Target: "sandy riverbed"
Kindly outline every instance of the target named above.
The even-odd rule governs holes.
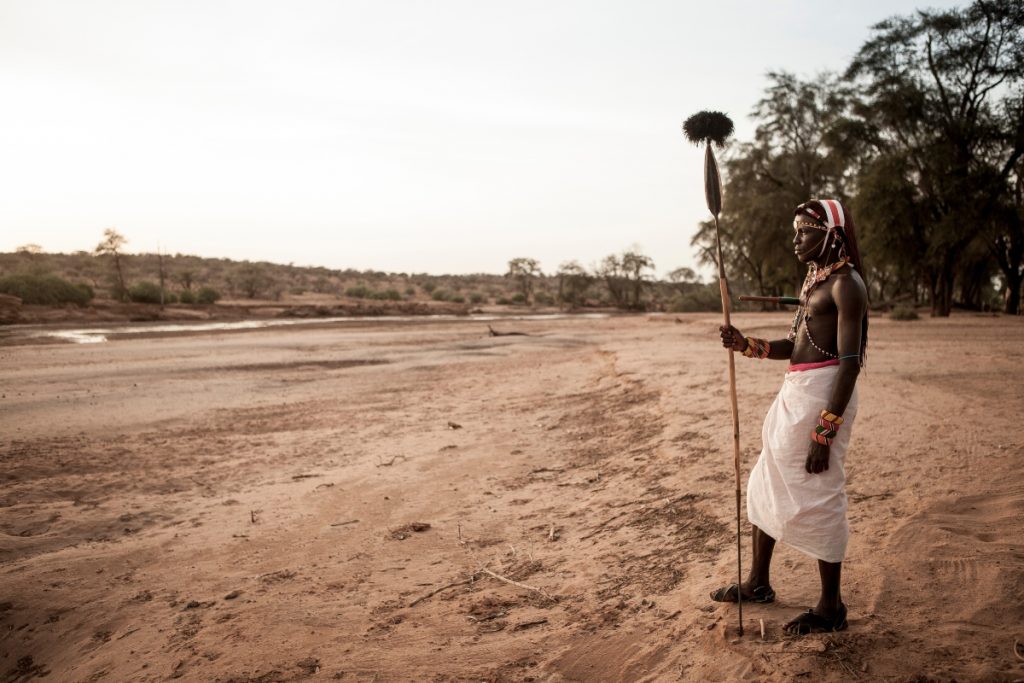
[[[848,467],[853,535],[843,578],[851,630],[795,640],[782,637],[780,626],[817,597],[816,564],[793,549],[779,548],[773,578],[779,602],[745,608],[747,636],[735,638],[735,608],[709,603],[707,592],[735,576],[732,467],[724,353],[715,341],[716,315],[507,322],[530,336],[488,337],[484,323],[470,321],[305,328],[124,339],[92,344],[0,347],[0,680],[109,681],[448,681],[1015,680],[1024,676],[1013,642],[1024,637],[1024,439],[1016,422],[1024,410],[1024,320],[963,315],[904,324],[876,318]],[[738,358],[745,471],[757,456],[762,418],[779,385],[783,365]],[[760,336],[783,336],[788,315],[737,315],[737,327]]]

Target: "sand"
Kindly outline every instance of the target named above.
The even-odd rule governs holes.
[[[796,639],[782,635],[781,625],[817,600],[816,562],[781,545],[773,569],[778,602],[745,607],[746,635],[736,637],[736,607],[709,602],[707,593],[735,577],[734,496],[724,351],[716,344],[717,315],[514,322],[495,327],[529,332],[529,336],[488,337],[484,323],[460,322],[334,326],[124,339],[95,344],[0,347],[0,679],[71,681],[567,681],[1014,680],[1024,678],[1024,660],[1014,654],[1015,638],[1024,641],[1024,438],[1017,423],[1024,407],[1024,320],[961,314],[949,319],[901,323],[875,318],[848,468],[852,538],[843,578],[850,630]],[[757,457],[762,419],[779,386],[783,364],[737,358],[745,472]],[[745,333],[781,337],[789,325],[785,314],[745,314],[734,321]]]

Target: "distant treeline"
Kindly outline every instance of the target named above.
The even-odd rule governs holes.
[[[827,74],[806,81],[786,73],[769,73],[770,84],[753,113],[758,124],[753,138],[727,151],[723,167],[725,209],[721,221],[727,271],[738,288],[766,295],[792,294],[802,275],[791,248],[793,208],[810,198],[841,198],[853,211],[873,304],[929,303],[933,315],[947,316],[954,304],[972,309],[991,308],[1019,314],[1024,265],[1024,4],[1017,0],[981,0],[963,9],[919,12],[878,23],[843,75]],[[704,223],[693,241],[704,263],[715,263],[713,223]]]
[[[684,312],[719,309],[718,287],[704,284],[690,268],[675,269],[665,281],[654,278],[654,261],[636,250],[608,256],[589,271],[575,262],[563,263],[554,273],[544,274],[537,260],[523,257],[510,260],[506,274],[438,275],[308,267],[182,255],[136,254],[126,252],[127,238],[110,228],[94,250],[63,254],[44,253],[37,245],[25,245],[14,253],[0,254],[0,292],[20,297],[25,304],[87,305],[94,297],[124,302],[204,305],[224,299],[293,302],[326,298],[388,301],[433,301],[472,305],[555,306],[568,310],[601,307],[635,311],[652,310]]]

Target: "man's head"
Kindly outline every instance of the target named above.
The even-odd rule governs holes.
[[[863,271],[859,252],[857,248],[852,215],[839,200],[826,200],[812,200],[799,205],[794,212],[794,251],[800,262],[826,264],[847,257],[858,271]]]

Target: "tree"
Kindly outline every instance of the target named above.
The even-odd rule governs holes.
[[[968,7],[938,11],[920,11],[912,16],[890,18],[872,27],[873,35],[860,49],[846,75],[861,87],[866,99],[857,110],[866,132],[863,139],[890,170],[903,173],[894,183],[913,193],[910,199],[920,214],[915,226],[890,221],[890,229],[904,232],[903,242],[918,238],[924,248],[919,263],[930,292],[932,315],[947,316],[951,311],[957,267],[990,215],[1009,193],[1011,173],[1024,151],[1024,91],[1019,87],[1024,80],[1024,5],[1015,0],[978,0]],[[892,195],[886,204],[902,204],[906,198]],[[875,207],[878,214],[886,212],[885,204]],[[867,172],[878,172],[875,164]]]
[[[32,275],[42,275],[47,272],[47,268],[43,261],[43,250],[41,246],[36,244],[27,244],[16,247],[16,251],[17,255],[24,260],[24,267],[19,269]]]
[[[988,247],[1004,279],[1004,313],[1016,315],[1020,313],[1021,288],[1024,283],[1024,163],[1019,163],[1012,175],[1012,190],[1007,199],[993,214]]]
[[[558,282],[558,290],[557,297],[560,304],[566,304],[572,309],[584,304],[586,291],[589,287],[593,279],[577,261],[569,261],[561,264],[558,268],[556,275]]]
[[[112,262],[113,298],[126,303],[129,299],[129,294],[124,275],[122,249],[128,240],[113,228],[108,228],[104,230],[104,239],[94,248],[94,253],[99,256],[109,256]]]
[[[596,269],[597,276],[604,280],[610,296],[615,306],[622,309],[643,310],[642,292],[647,280],[648,272],[653,270],[655,264],[651,258],[638,252],[629,250],[620,255],[610,255],[604,258]]]
[[[654,269],[654,261],[649,257],[636,251],[626,251],[622,256],[621,261],[622,269],[629,283],[632,294],[632,308],[639,310],[643,308],[641,301],[643,287],[647,282],[646,275]]]
[[[43,253],[43,248],[37,244],[27,244],[16,247],[16,253],[25,257],[31,261]]]
[[[508,270],[506,277],[513,279],[516,283],[526,303],[530,303],[532,296],[535,280],[542,275],[538,260],[530,258],[519,257],[513,259],[508,262]]]
[[[195,281],[195,272],[190,269],[185,269],[180,271],[176,274],[176,278],[182,289],[190,292]]]
[[[628,286],[619,256],[613,254],[605,257],[595,269],[596,275],[603,280],[613,304],[617,307],[625,309],[629,307],[628,296]]]
[[[256,299],[274,285],[274,279],[266,273],[264,268],[259,265],[248,262],[244,262],[228,279],[231,287],[249,299]]]
[[[681,294],[685,294],[696,287],[699,287],[701,283],[701,277],[691,268],[683,266],[675,269],[668,273],[667,277],[668,281],[674,285],[676,290]]]
[[[164,262],[164,255],[161,249],[158,248],[157,258],[158,262],[159,292],[159,303],[162,310],[165,306],[165,292],[166,272]]]

